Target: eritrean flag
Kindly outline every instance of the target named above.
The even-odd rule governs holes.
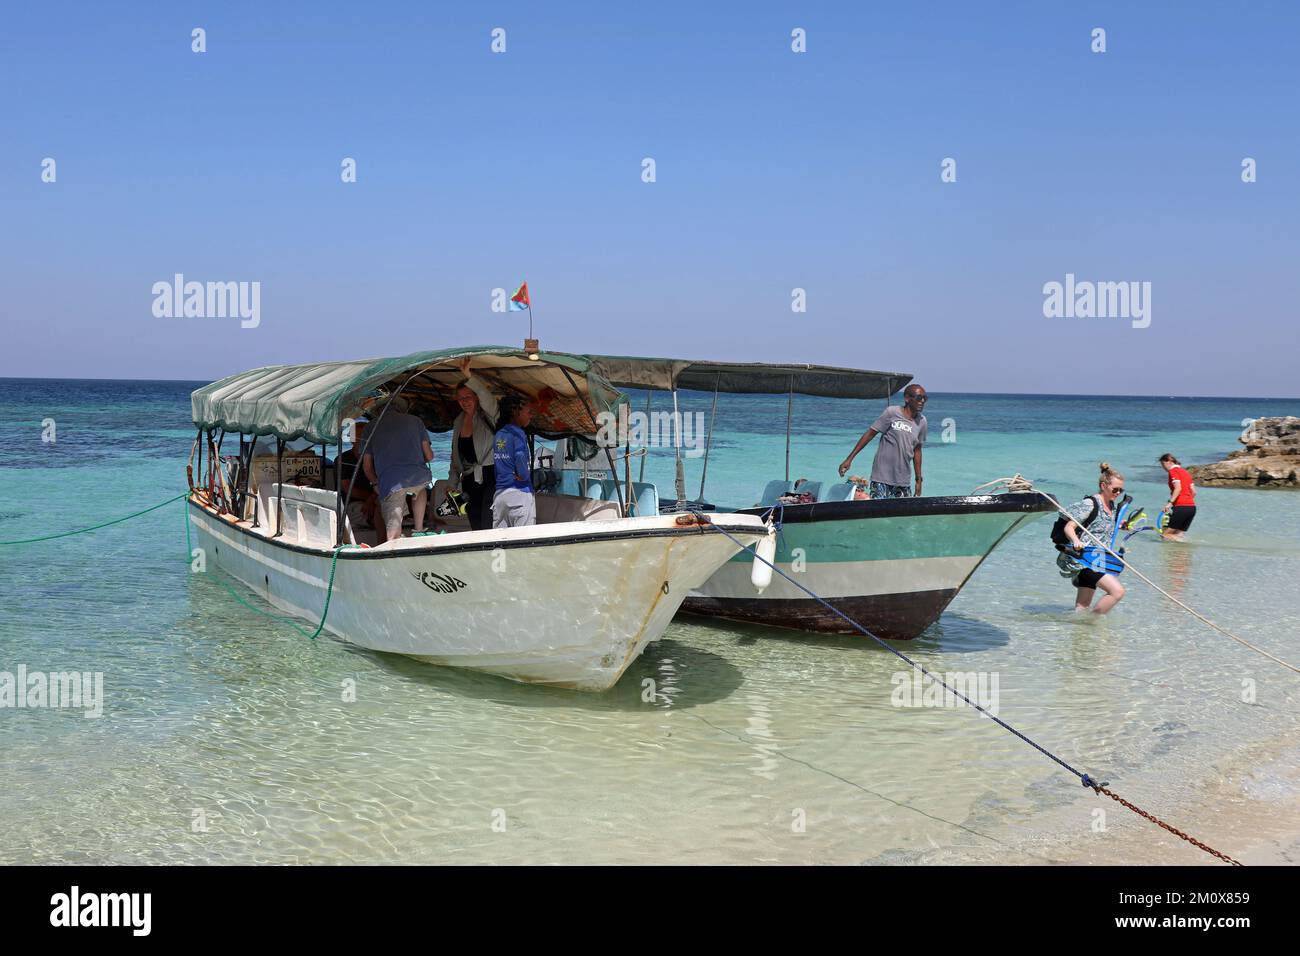
[[[510,300],[509,311],[522,311],[530,308],[531,305],[526,280],[518,288],[512,296]]]

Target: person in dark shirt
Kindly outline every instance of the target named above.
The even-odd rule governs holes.
[[[500,413],[496,399],[481,380],[472,373],[470,357],[466,357],[459,365],[466,379],[457,387],[456,398],[460,411],[453,423],[453,437],[449,484],[450,491],[464,491],[468,501],[466,513],[473,531],[492,527],[492,503],[496,486],[494,464],[495,425]]]
[[[352,446],[340,455],[338,460],[339,492],[348,503],[348,517],[355,531],[367,527],[379,530],[381,544],[383,539],[383,530],[380,523],[375,520],[377,497],[374,487],[365,474],[358,452],[363,445],[365,430],[368,423],[364,420],[354,421]]]
[[[363,456],[362,465],[366,475],[376,487],[380,522],[386,527],[386,540],[394,541],[402,536],[402,526],[409,507],[415,533],[423,532],[430,480],[429,463],[435,458],[423,419],[410,413],[408,401],[400,395],[389,399],[370,433]]]
[[[492,509],[494,529],[536,524],[536,510],[534,492],[531,482],[531,460],[525,428],[531,423],[533,409],[530,403],[518,396],[508,396],[500,401],[501,418],[494,445],[494,472],[496,488]]]

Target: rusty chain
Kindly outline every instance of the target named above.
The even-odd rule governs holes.
[[[1231,857],[1210,847],[1202,842],[1136,806],[1108,789],[1104,784],[1096,784],[1085,778],[1084,785],[1101,794],[1105,794],[1126,808],[1207,853],[1231,865],[1238,866],[1244,865]]]

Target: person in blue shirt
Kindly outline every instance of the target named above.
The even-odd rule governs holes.
[[[534,493],[531,481],[531,458],[528,441],[524,430],[532,420],[533,409],[528,401],[518,396],[510,395],[499,401],[500,416],[499,426],[494,439],[494,466],[496,491],[492,506],[493,528],[505,528],[536,524],[536,510]]]

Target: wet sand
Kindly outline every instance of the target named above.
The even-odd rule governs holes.
[[[1291,740],[1282,746],[1247,748],[1227,767],[1211,776],[1197,797],[1172,808],[1158,808],[1152,802],[1135,799],[1131,801],[1199,840],[1246,865],[1293,865],[1300,862],[1300,754]],[[1063,863],[1090,865],[1224,865],[1219,860],[1104,797],[1097,797],[1098,805],[1110,807],[1108,831],[1095,839],[1081,840],[1057,853]],[[1123,786],[1111,788],[1124,795]]]

